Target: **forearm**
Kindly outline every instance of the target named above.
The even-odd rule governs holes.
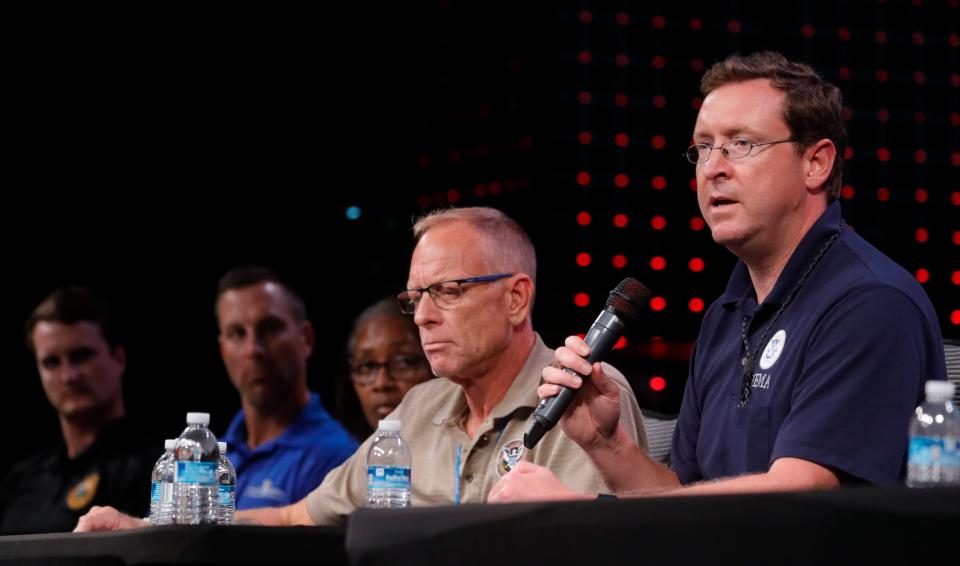
[[[648,455],[632,441],[621,425],[618,425],[614,435],[607,439],[601,439],[589,447],[584,447],[607,486],[616,494],[628,494],[648,490],[656,491],[680,487],[678,477],[666,466],[650,459]]]
[[[828,469],[812,462],[793,458],[782,458],[775,461],[768,472],[702,482],[667,491],[659,492],[641,489],[628,495],[642,496],[655,495],[673,496],[694,495],[716,495],[797,491],[835,488],[839,486],[839,481],[836,475]]]
[[[307,512],[305,500],[283,507],[269,507],[236,511],[236,519],[238,523],[253,523],[268,526],[293,526],[302,525],[311,526],[316,525]]]

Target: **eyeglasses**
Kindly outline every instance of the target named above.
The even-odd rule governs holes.
[[[694,164],[706,163],[709,160],[711,153],[714,149],[719,149],[722,155],[727,159],[740,159],[749,155],[754,147],[793,142],[797,140],[788,139],[762,143],[754,143],[747,139],[741,139],[730,140],[720,145],[715,147],[707,143],[694,144],[687,149],[685,153],[687,160]]]
[[[443,309],[451,307],[461,300],[463,292],[462,285],[473,283],[487,283],[513,276],[515,273],[501,273],[440,282],[431,285],[427,287],[416,289],[408,289],[399,293],[397,297],[402,312],[406,314],[414,314],[424,292],[428,292],[437,307]]]
[[[351,378],[354,383],[362,385],[370,385],[374,383],[381,368],[385,368],[388,375],[395,379],[404,381],[413,379],[420,376],[425,368],[424,357],[419,355],[399,354],[393,356],[382,362],[373,360],[368,360],[355,362],[351,360]]]

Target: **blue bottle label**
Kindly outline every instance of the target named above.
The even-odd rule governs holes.
[[[235,499],[235,486],[221,485],[220,484],[218,492],[218,503],[222,506],[233,506]]]
[[[217,462],[176,461],[175,482],[180,483],[195,483],[205,485],[217,485],[216,474]]]
[[[409,489],[411,480],[410,468],[400,467],[368,466],[368,489]]]
[[[955,467],[960,466],[960,447],[957,439],[949,437],[925,437],[917,436],[910,439],[908,458],[909,464],[926,465],[935,465]]]
[[[156,481],[152,482],[151,497],[151,502],[159,503],[161,501],[162,487],[162,482]]]

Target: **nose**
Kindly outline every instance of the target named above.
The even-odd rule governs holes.
[[[75,383],[80,381],[81,373],[77,365],[70,363],[64,363],[61,374],[61,379],[66,383]]]
[[[699,164],[700,172],[706,180],[714,180],[720,177],[728,177],[731,164],[727,157],[723,153],[722,149],[718,148],[714,148],[710,153],[708,160],[705,163]]]
[[[265,350],[263,338],[254,333],[250,332],[243,341],[241,346],[243,355],[246,357],[255,357],[263,354]]]
[[[439,321],[440,317],[440,310],[429,293],[424,292],[416,306],[414,314],[414,321],[417,326],[423,327]]]
[[[376,370],[375,379],[371,385],[372,391],[381,392],[391,390],[396,388],[395,378],[390,374],[386,365],[382,365]]]

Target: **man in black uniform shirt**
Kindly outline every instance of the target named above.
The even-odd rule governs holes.
[[[50,403],[58,415],[63,438],[57,445],[15,465],[0,484],[0,534],[71,531],[78,519],[94,505],[111,505],[137,516],[144,516],[149,510],[150,475],[153,461],[163,451],[148,442],[126,418],[122,389],[122,379],[126,366],[126,351],[119,342],[106,304],[87,288],[68,287],[55,291],[34,310],[26,325],[27,344],[34,353],[43,388]]]

